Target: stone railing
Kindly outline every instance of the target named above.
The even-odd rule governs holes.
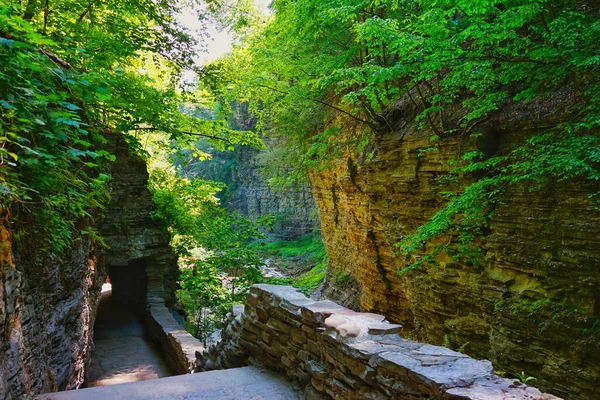
[[[539,400],[558,399],[534,388],[494,375],[490,361],[473,359],[468,356],[445,348],[404,339],[399,336],[400,326],[388,323],[381,315],[354,312],[330,301],[313,301],[292,287],[269,285],[255,285],[250,289],[244,309],[238,307],[234,308],[222,333],[222,341],[201,353],[196,352],[196,371],[235,367],[250,363],[256,363],[284,374],[304,390],[307,399],[386,399],[390,398],[415,399]]]
[[[204,348],[201,342],[186,331],[184,327],[177,322],[165,304],[165,300],[160,293],[157,295],[150,292],[147,297],[147,312],[145,318],[145,326],[152,339],[158,344],[163,355],[169,367],[173,373],[177,375],[189,373],[193,370],[195,363],[196,353],[203,350]]]

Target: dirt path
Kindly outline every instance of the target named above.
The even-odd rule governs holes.
[[[115,304],[113,305],[111,293],[106,291],[103,295],[98,311],[94,331],[95,350],[92,356],[88,375],[89,387],[96,386],[102,386],[160,378],[172,375],[158,350],[150,343],[145,334],[143,325],[135,316],[126,309]]]

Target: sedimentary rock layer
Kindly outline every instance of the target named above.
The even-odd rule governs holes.
[[[99,299],[100,287],[105,277],[97,246],[93,241],[84,240],[69,254],[64,257],[63,262],[34,267],[24,255],[22,249],[11,247],[7,229],[0,224],[1,243],[3,247],[0,270],[0,399],[21,399],[27,393],[36,393],[77,388],[83,384],[85,377],[85,367],[88,362],[96,307]]]
[[[267,137],[262,139],[267,147],[261,150],[241,146],[237,151],[237,167],[232,170],[232,180],[229,186],[227,199],[225,204],[230,209],[241,213],[253,219],[271,214],[275,215],[277,219],[272,231],[272,236],[279,240],[290,240],[311,233],[318,225],[317,208],[308,183],[297,183],[282,190],[277,191],[270,187],[269,182],[262,171],[265,167],[265,163],[271,163],[270,169],[276,168],[281,156],[277,157],[277,153],[282,151],[281,139],[276,137]],[[279,171],[277,175],[285,175],[288,171]]]
[[[416,129],[412,123],[415,112],[408,101],[401,101],[387,117],[392,129],[375,135],[369,147],[361,155],[351,154],[333,161],[334,167],[312,175],[313,192],[319,207],[323,238],[329,258],[326,294],[359,310],[381,313],[390,320],[404,325],[413,337],[434,344],[445,344],[475,356],[492,360],[496,369],[511,377],[523,371],[538,378],[536,384],[548,391],[572,399],[600,398],[600,350],[598,330],[594,325],[600,314],[600,216],[587,196],[599,189],[591,182],[553,183],[537,192],[526,182],[509,188],[501,197],[501,205],[495,208],[482,246],[485,257],[477,267],[440,258],[438,268],[424,268],[400,276],[397,271],[406,266],[408,260],[395,255],[397,242],[433,216],[445,204],[441,192],[449,189],[436,181],[450,168],[447,161],[479,146],[487,155],[508,152],[519,142],[554,126],[564,118],[560,104],[550,103],[527,107],[510,106],[477,127],[484,135],[477,144],[460,135],[445,137],[435,144],[438,150],[420,154],[421,150],[432,148],[431,131]],[[466,182],[477,177],[466,177]]]
[[[131,292],[133,287],[142,280],[147,280],[147,289],[154,294],[163,296],[169,305],[175,303],[176,282],[179,276],[176,256],[170,246],[170,234],[158,221],[151,219],[151,213],[155,209],[152,200],[152,195],[147,187],[149,177],[145,161],[132,151],[122,135],[112,133],[109,137],[109,151],[117,158],[111,167],[111,180],[112,194],[111,201],[104,211],[105,216],[101,230],[102,236],[109,247],[106,251],[106,266],[115,274],[123,277],[122,284],[131,286],[127,291]],[[144,303],[146,294],[145,287],[140,290],[139,295]],[[118,288],[113,288],[114,293],[118,292]]]

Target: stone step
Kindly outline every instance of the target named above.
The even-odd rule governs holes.
[[[171,400],[202,400],[206,399],[231,400],[251,399],[256,400],[298,400],[303,397],[291,387],[292,386],[281,377],[273,373],[253,366],[233,369],[221,370],[169,377],[145,381],[67,391],[40,395],[37,399],[52,400],[115,400],[122,399],[131,400],[152,399]]]

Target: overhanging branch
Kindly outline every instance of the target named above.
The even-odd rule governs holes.
[[[316,99],[312,98],[304,97],[306,99],[323,105],[327,107],[331,108],[352,118],[353,119],[365,124],[374,129],[374,124],[366,120],[364,120],[338,107],[326,102]],[[268,89],[282,94],[289,95],[290,93],[282,90],[265,85],[261,84],[256,84],[255,86],[267,88]]]
[[[213,135],[190,131],[176,131],[179,133],[187,135],[202,137],[215,140],[219,140],[227,143],[233,145],[233,144],[229,139]],[[137,127],[132,129],[132,130],[143,131],[160,131],[160,129],[159,128],[151,127]]]

